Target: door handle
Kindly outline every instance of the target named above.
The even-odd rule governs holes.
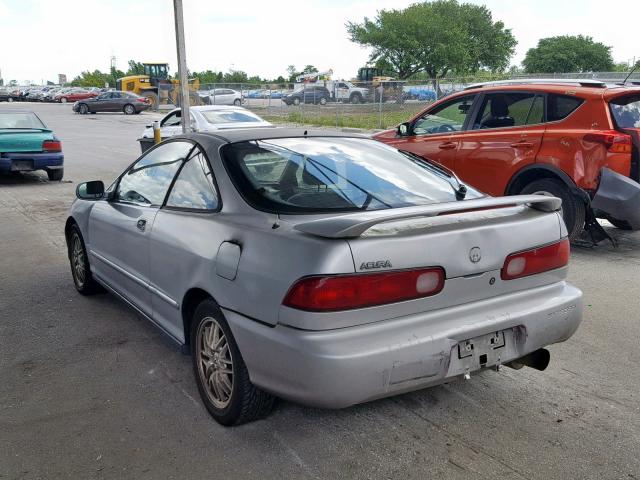
[[[441,149],[452,149],[456,148],[457,144],[454,142],[446,142],[439,144],[438,148],[439,147]]]
[[[142,219],[138,220],[136,225],[139,230],[144,232],[146,228],[146,221],[145,219]]]
[[[533,147],[533,143],[525,141],[520,141],[522,142],[513,143],[512,142],[511,147],[516,148],[529,148]]]

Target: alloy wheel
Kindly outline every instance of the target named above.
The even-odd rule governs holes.
[[[72,248],[72,259],[73,275],[76,282],[80,287],[84,284],[85,280],[85,263],[84,248],[81,241],[80,237],[75,233],[73,237]]]
[[[232,353],[224,331],[216,319],[207,316],[199,325],[196,340],[196,357],[201,384],[204,386],[207,396],[216,408],[224,409],[230,403],[233,389],[234,375]]]

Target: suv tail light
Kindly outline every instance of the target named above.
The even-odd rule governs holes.
[[[354,309],[405,301],[435,295],[443,289],[445,280],[445,272],[440,266],[411,270],[389,271],[377,273],[306,277],[299,280],[290,288],[283,301],[283,305],[301,310],[321,312],[325,312]]]
[[[590,142],[603,144],[610,153],[632,153],[632,139],[630,135],[625,134],[615,131],[603,131],[605,132],[590,133],[584,136],[583,140],[586,142]]]
[[[570,253],[570,247],[569,240],[565,238],[559,242],[529,250],[512,254],[507,257],[501,270],[501,276],[502,280],[510,280],[536,274],[566,266],[568,264]]]
[[[45,152],[60,152],[62,151],[61,146],[61,142],[57,140],[45,140],[42,145],[42,150]]]

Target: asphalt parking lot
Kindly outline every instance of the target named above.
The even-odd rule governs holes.
[[[624,232],[607,227],[620,243],[617,249],[608,244],[573,251],[570,278],[585,294],[585,317],[579,330],[567,343],[551,346],[552,363],[544,373],[530,369],[481,372],[471,379],[338,411],[316,410],[281,401],[268,419],[230,429],[213,422],[200,402],[189,359],[164,340],[156,330],[109,294],[82,298],[73,287],[64,245],[63,226],[78,181],[101,179],[108,183],[139,155],[138,137],[146,124],[161,115],[149,113],[132,116],[116,114],[74,115],[70,105],[14,104],[2,108],[33,108],[63,141],[66,166],[63,183],[48,183],[44,173],[0,177],[0,479],[198,478],[243,479],[251,478],[464,479],[640,479],[640,294],[640,232]]]

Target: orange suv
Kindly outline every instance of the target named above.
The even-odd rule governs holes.
[[[563,200],[562,212],[571,239],[576,240],[585,228],[595,241],[608,237],[595,218],[605,218],[617,227],[624,229],[640,229],[640,174],[639,170],[640,132],[640,86],[613,85],[591,80],[522,80],[476,84],[436,102],[397,129],[374,134],[375,139],[440,163],[455,172],[462,180],[491,195],[530,194],[536,193],[556,196]]]

